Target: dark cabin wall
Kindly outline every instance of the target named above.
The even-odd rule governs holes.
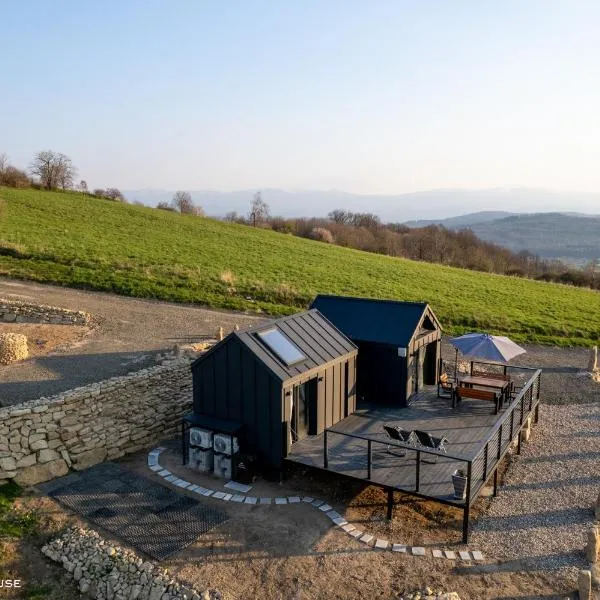
[[[406,400],[406,359],[398,356],[398,347],[390,345],[366,342],[355,341],[359,348],[356,369],[358,400],[393,406],[405,406]]]
[[[256,360],[251,352],[233,336],[192,367],[193,379],[193,405],[195,413],[243,423],[244,427],[242,439],[245,450],[255,454],[262,460],[277,468],[281,465],[282,451],[282,384],[261,362]]]
[[[289,436],[289,425],[291,417],[290,410],[291,405],[290,400],[294,385],[313,379],[317,380],[316,434],[321,434],[326,428],[334,426],[337,422],[356,411],[356,355],[345,360],[338,362],[307,377],[299,379],[292,384],[286,384],[282,394],[282,412],[284,419],[282,439],[286,456],[290,449]]]

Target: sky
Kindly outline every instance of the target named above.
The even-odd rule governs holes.
[[[61,0],[2,0],[1,20],[0,147],[16,166],[26,166],[37,150],[52,149],[69,155],[90,187],[219,190],[278,188],[307,190],[334,189],[367,194],[396,194],[432,189],[537,188],[600,193],[600,3],[596,0],[450,0],[269,0],[139,0],[88,2]],[[583,197],[570,209],[600,213],[596,201]]]

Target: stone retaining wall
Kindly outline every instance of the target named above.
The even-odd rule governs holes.
[[[102,461],[114,459],[147,448],[176,433],[182,416],[192,410],[192,380],[189,359],[182,359],[173,363],[142,370],[130,375],[115,378],[68,391],[50,398],[42,398],[10,407],[0,408],[0,482],[13,479],[22,485],[31,485],[66,474],[69,469],[82,470]]]
[[[61,564],[77,583],[80,591],[97,600],[112,600],[120,598],[124,600],[222,600],[222,596],[217,590],[205,590],[201,592],[181,584],[172,578],[167,571],[158,567],[152,561],[145,561],[133,552],[107,543],[96,531],[74,527],[42,548],[42,553],[52,560]]]
[[[85,325],[89,323],[91,319],[90,315],[82,311],[74,311],[62,308],[50,306],[33,304],[5,299],[0,299],[0,322],[35,323],[56,324]]]

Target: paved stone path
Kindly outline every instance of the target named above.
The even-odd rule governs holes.
[[[444,551],[417,546],[408,546],[403,544],[391,542],[385,539],[378,538],[352,525],[323,500],[307,496],[264,497],[249,496],[241,493],[237,494],[232,494],[193,484],[179,477],[160,465],[159,458],[165,448],[159,447],[149,452],[147,462],[149,469],[168,482],[175,486],[201,496],[210,497],[223,501],[228,501],[253,505],[283,505],[301,503],[309,504],[326,515],[334,525],[353,538],[375,550],[406,553],[415,556],[427,556],[429,551],[433,557],[448,560],[461,560],[465,562],[482,562],[486,559],[480,551],[461,551],[457,554],[452,551]]]

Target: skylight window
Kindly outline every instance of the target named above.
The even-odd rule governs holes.
[[[288,366],[298,362],[306,358],[298,348],[278,329],[274,328],[259,332],[257,334],[267,347],[271,350]]]

